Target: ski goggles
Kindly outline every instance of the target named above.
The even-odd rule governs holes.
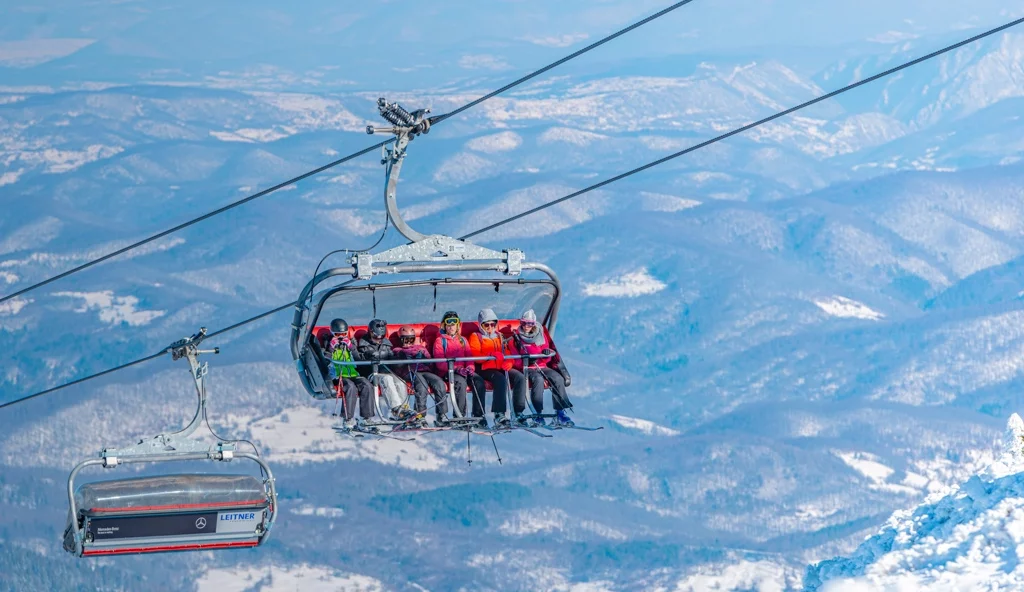
[[[410,344],[414,343],[416,339],[416,335],[404,335],[399,337],[402,344]]]
[[[446,326],[452,326],[459,325],[461,320],[455,317],[444,319],[443,324]]]
[[[499,322],[495,321],[486,321],[479,324],[484,328],[493,328],[497,326]]]
[[[535,328],[537,323],[533,322],[525,321],[520,323],[520,326],[525,329],[531,330]]]

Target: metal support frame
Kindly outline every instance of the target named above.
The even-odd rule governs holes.
[[[151,454],[177,454],[202,452],[211,454],[230,453],[234,448],[232,443],[220,442],[212,445],[189,439],[202,423],[205,416],[207,400],[205,380],[209,370],[207,363],[199,363],[198,356],[204,354],[220,354],[219,348],[204,350],[199,349],[199,345],[206,335],[206,327],[194,335],[175,342],[167,348],[175,361],[182,358],[187,359],[198,397],[198,405],[196,413],[191,422],[183,429],[173,433],[164,433],[140,440],[136,445],[118,449],[105,449],[99,454],[106,462],[105,466],[116,466],[119,458]]]

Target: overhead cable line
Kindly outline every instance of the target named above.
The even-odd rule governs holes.
[[[1023,17],[905,63],[773,115],[716,137],[627,172],[616,176],[584,189],[513,216],[465,235],[461,239],[475,236],[609,184],[745,131],[749,130],[827,99],[831,98],[868,83],[893,74],[909,67],[934,58],[971,43],[985,38],[1020,24],[1024,21]],[[150,356],[42,391],[4,403],[0,403],[0,409],[117,371],[151,360],[164,354],[165,350]],[[293,302],[278,307],[209,334],[208,338],[231,331],[301,303]]]
[[[971,43],[1000,32],[1024,22],[1024,17],[938,50],[805,102],[790,108],[666,156],[657,160],[605,180],[557,199],[550,201],[477,230],[460,237],[463,240],[476,236],[546,209],[664,163],[775,120],[877,80],[891,75],[910,67]]]
[[[445,114],[430,118],[431,125],[441,122],[521,84],[598,47],[614,39],[688,4],[694,0],[683,0],[613,33],[561,59],[522,77],[465,105]]]
[[[42,281],[7,295],[0,298],[0,303],[4,302],[110,259],[118,256],[220,214],[245,204],[298,182],[382,147],[395,140],[392,138],[361,150],[261,191],[168,229],[92,260]]]
[[[159,357],[168,352],[166,350],[100,372],[53,387],[8,402],[0,403],[0,409],[60,390],[64,388],[76,385],[86,381],[101,377],[108,374],[135,366]]]
[[[101,377],[111,373],[141,364],[160,357],[168,353],[171,348],[166,348],[158,352],[122,365],[99,372],[70,382],[9,401],[0,403],[0,409],[4,408],[55,392],[64,388],[76,385],[86,381]],[[206,338],[209,339],[242,327],[294,306],[296,303],[292,302],[275,308],[208,334]]]
[[[34,284],[0,298],[0,303],[7,301],[140,247],[193,225],[320,173],[393,142],[393,138],[366,148],[239,200],[141,240]],[[519,85],[637,28],[671,12],[694,0],[683,0],[671,6],[615,32],[588,46],[526,75],[508,84],[450,112],[430,119],[431,125],[441,122]]]
[[[81,383],[93,379],[152,360],[167,354],[172,349],[168,347],[158,352],[122,365],[112,368],[41,391],[10,401],[0,403],[0,409],[7,407]],[[235,330],[285,310],[301,304],[297,302],[289,302],[241,321],[207,334],[205,339],[210,339]],[[356,280],[350,280],[341,284],[343,286],[354,282]]]

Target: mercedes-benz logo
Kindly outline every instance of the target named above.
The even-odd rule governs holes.
[[[196,528],[200,530],[204,529],[207,526],[207,522],[205,517],[201,517],[196,520],[195,524]]]

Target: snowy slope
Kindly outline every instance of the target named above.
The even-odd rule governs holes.
[[[983,472],[950,491],[931,496],[926,502],[912,510],[896,512],[879,533],[869,538],[850,556],[825,561],[808,568],[804,589],[835,592],[867,590],[1018,590],[1024,587],[1024,568],[1020,563],[1020,550],[1024,540],[1024,421],[1015,413],[1008,422],[1004,454]]]
[[[20,406],[0,416],[0,585],[18,588],[222,589],[324,589],[782,590],[801,586],[806,564],[849,554],[892,513],[960,482],[992,462],[1000,417],[1020,406],[1024,375],[1020,262],[1024,257],[1018,35],[1003,35],[885,85],[872,86],[480,237],[492,247],[516,246],[559,270],[565,292],[557,339],[570,356],[578,420],[606,429],[543,440],[524,433],[496,438],[504,462],[499,466],[487,439],[474,440],[470,467],[464,435],[442,434],[406,443],[338,438],[330,408],[301,394],[287,353],[287,312],[215,340],[225,353],[211,360],[211,421],[219,433],[252,439],[266,452],[281,486],[283,515],[271,545],[254,552],[127,558],[104,564],[77,564],[56,547],[65,511],[61,484],[70,465],[98,448],[178,425],[191,416],[193,396],[183,368],[163,359]],[[365,146],[377,95],[445,111],[656,6],[657,2],[515,2],[497,23],[482,4],[440,4],[411,18],[396,38],[381,34],[396,5],[370,2],[353,14],[336,4],[313,2],[303,17],[257,0],[243,15],[189,0],[182,9],[135,13],[118,5],[14,10],[0,36],[32,35],[0,46],[0,88],[0,294]],[[466,113],[411,145],[398,200],[418,229],[457,233],[560,196],[930,49],[1013,10],[1003,2],[783,2],[694,4],[684,18],[613,47]],[[0,308],[0,401],[146,355],[202,325],[218,328],[293,299],[324,251],[371,244],[381,224],[379,163],[372,154]],[[771,26],[782,14],[800,16],[800,31]],[[196,45],[176,43],[186,28]],[[94,22],[86,36],[76,20]]]

